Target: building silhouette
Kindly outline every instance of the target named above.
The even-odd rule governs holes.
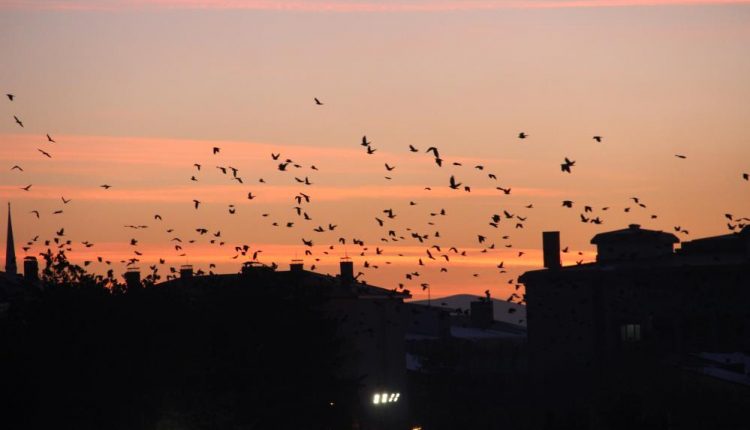
[[[405,404],[408,400],[407,392],[405,359],[406,305],[402,302],[411,296],[406,292],[384,289],[355,279],[353,262],[348,257],[340,260],[340,273],[335,276],[325,275],[306,270],[301,260],[294,260],[286,271],[277,268],[249,262],[244,264],[240,273],[232,274],[197,274],[190,265],[181,266],[178,277],[156,284],[152,288],[176,287],[199,300],[204,291],[220,288],[243,288],[258,291],[260,297],[267,297],[262,293],[269,288],[281,293],[287,298],[276,303],[248,303],[248,313],[255,306],[277,307],[287,305],[286,300],[294,300],[300,297],[316,297],[322,300],[320,311],[338,320],[338,333],[345,345],[345,359],[339,371],[341,377],[359,381],[359,396],[354,403],[356,425],[363,429],[399,428],[408,417]],[[132,267],[123,275],[129,291],[141,288],[140,272]],[[294,333],[279,333],[276,335],[293,337]],[[276,330],[271,326],[266,330]]]
[[[9,305],[9,301],[28,298],[38,285],[39,275],[39,267],[36,257],[30,256],[25,257],[23,261],[24,271],[22,275],[18,273],[11,213],[11,206],[8,202],[6,246],[4,272],[0,272],[0,316]]]
[[[11,276],[16,275],[17,271],[15,249],[13,234],[11,214],[11,206],[9,202],[8,205],[7,235],[6,244],[6,252],[5,273]]]
[[[682,357],[692,353],[750,351],[750,226],[737,233],[687,241],[676,251],[672,248],[680,241],[673,234],[644,229],[635,223],[624,229],[598,234],[590,240],[597,246],[597,262],[563,267],[559,265],[559,233],[545,232],[543,236],[546,269],[525,272],[519,279],[526,287],[530,363],[535,372],[548,375],[571,369],[605,371],[614,363],[627,362],[636,356],[649,358]]]

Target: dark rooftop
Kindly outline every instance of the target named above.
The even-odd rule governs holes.
[[[601,233],[597,234],[591,239],[590,243],[595,244],[599,244],[610,241],[629,240],[655,240],[667,243],[678,243],[679,239],[675,235],[661,231],[642,229],[639,224],[630,224],[628,228]]]

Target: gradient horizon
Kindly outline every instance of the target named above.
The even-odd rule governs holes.
[[[560,230],[565,263],[593,260],[595,249],[588,242],[598,232],[623,228],[630,224],[673,232],[676,225],[691,231],[680,240],[727,233],[725,213],[750,218],[750,185],[740,175],[750,171],[750,139],[745,128],[750,118],[750,8],[743,2],[543,2],[557,7],[543,8],[533,2],[388,1],[378,10],[373,2],[147,1],[0,2],[0,42],[6,67],[0,69],[0,93],[15,93],[16,101],[0,100],[0,200],[12,202],[17,257],[46,250],[37,243],[25,253],[22,248],[32,237],[51,238],[61,226],[74,244],[70,257],[78,263],[101,256],[116,262],[142,252],[141,272],[162,256],[168,262],[159,272],[188,263],[205,270],[214,262],[217,272],[238,272],[242,257],[234,259],[233,246],[247,244],[260,252],[260,261],[284,266],[297,257],[320,272],[338,273],[338,258],[349,255],[368,282],[391,289],[403,282],[417,299],[427,296],[418,284],[430,283],[432,298],[459,293],[508,297],[519,274],[541,267],[541,231]],[[467,251],[447,264],[429,261],[424,250],[433,244]],[[487,225],[491,215],[505,210],[528,217],[523,229],[514,228],[516,220],[504,219],[497,230]],[[312,196],[309,222],[295,216],[293,197],[300,191]],[[278,172],[272,151],[304,167]],[[584,205],[592,206],[602,225],[580,223]],[[472,187],[471,194],[447,188],[450,174]],[[236,166],[243,185],[220,173],[215,166]],[[439,169],[424,149],[436,145],[446,163]],[[432,236],[423,246],[409,238],[407,228]],[[380,241],[391,228],[407,238],[392,244]],[[368,156],[358,142],[366,134],[378,152]],[[571,175],[559,171],[564,156],[577,161]],[[176,252],[169,239],[196,240]],[[313,256],[307,256],[301,238],[314,240]],[[308,176],[315,185],[300,185],[293,178]],[[381,211],[391,207],[398,216],[389,221]],[[336,231],[313,232],[329,223],[337,224]],[[352,237],[364,240],[368,250],[351,244]],[[576,201],[573,210],[561,207],[562,199]],[[88,267],[101,274],[108,267],[95,263]],[[422,275],[409,282],[404,275],[415,270]],[[629,199],[635,196],[648,206],[644,210]],[[150,226],[142,231],[123,227],[129,224]],[[14,123],[13,114],[24,120],[24,129]],[[530,134],[527,140],[515,138],[520,130]],[[509,196],[494,187],[513,187]],[[193,198],[203,201],[199,210],[193,209]],[[387,220],[380,229],[373,217]],[[429,216],[445,208],[447,216]],[[508,273],[497,273],[502,260]],[[480,246],[477,233],[489,238]],[[380,268],[362,269],[365,261]],[[497,248],[482,253],[489,242]],[[17,163],[25,172],[9,170]],[[47,143],[46,132],[58,142]]]

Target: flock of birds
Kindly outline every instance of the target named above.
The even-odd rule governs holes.
[[[430,291],[430,283],[420,281],[420,267],[428,265],[440,265],[440,273],[448,272],[450,263],[467,256],[469,251],[455,246],[445,246],[438,243],[441,237],[432,218],[448,216],[445,208],[430,213],[426,227],[432,230],[427,233],[407,226],[403,231],[392,224],[398,214],[391,208],[385,208],[373,217],[374,226],[382,230],[381,242],[387,244],[402,241],[411,241],[424,247],[424,254],[415,258],[415,269],[403,274],[403,279],[394,290],[408,291],[412,287]],[[305,189],[314,185],[312,174],[319,170],[315,165],[304,166],[289,158],[282,158],[280,153],[271,153],[269,162],[275,164],[275,169],[293,177],[294,183]],[[188,257],[184,247],[186,243],[194,243],[206,236],[210,244],[222,247],[226,245],[220,230],[213,231],[204,227],[197,227],[193,236],[180,238],[172,227],[164,230],[172,236],[169,241],[178,257]],[[293,213],[298,219],[284,221],[278,220],[269,221],[272,227],[295,228],[301,224],[313,220],[309,208],[314,199],[314,192],[298,192],[293,199]],[[359,247],[359,255],[365,258],[363,268],[378,269],[379,265],[367,262],[367,255],[384,255],[386,245],[371,247],[361,239],[340,236],[336,243],[322,246],[322,254],[329,255],[340,246],[351,244]],[[26,253],[36,244],[47,246],[47,255],[52,255],[52,248],[57,248],[57,252],[73,251],[73,242],[65,237],[65,228],[60,228],[51,239],[40,239],[38,235],[26,243],[23,249]],[[302,234],[300,240],[306,255],[320,262],[314,239],[307,235],[337,231],[337,223],[326,221]],[[488,217],[487,224],[497,230],[502,220],[510,221],[515,229],[523,229],[529,216],[503,210]],[[264,250],[254,248],[246,243],[233,246],[234,254],[231,258],[258,262]],[[437,167],[441,168],[445,162],[437,147],[432,146],[423,151],[412,145],[408,145],[408,153],[429,154]],[[594,206],[583,204],[579,216],[581,223],[603,224],[602,215],[594,215]],[[119,262],[133,268],[142,262],[143,252],[138,249],[139,239],[132,238],[129,243],[133,248],[133,257]],[[246,183],[237,167],[218,165],[216,170],[238,184]],[[446,187],[456,191],[471,193],[471,185],[451,174],[446,180]],[[730,231],[741,229],[750,222],[750,218],[734,216],[726,213],[727,227]],[[482,254],[498,248],[487,233],[475,235]],[[95,260],[108,266],[106,275],[97,275],[104,279],[115,280],[113,261],[99,255]],[[562,173],[572,174],[577,161],[565,157],[559,167]],[[360,144],[367,155],[375,154],[377,150],[366,136],[362,136]],[[197,181],[205,162],[191,165],[190,181]],[[647,205],[638,197],[631,197],[633,206],[626,206],[623,212],[630,212],[632,207],[646,209]],[[149,267],[155,276],[167,262],[167,258],[159,257],[158,262]],[[485,171],[485,165],[475,165],[474,169],[486,173],[487,178],[497,184],[498,178],[495,173]],[[505,300],[522,304],[525,297],[514,292]],[[385,179],[390,180],[396,165],[385,163]],[[502,195],[511,195],[512,187],[496,185],[495,189]],[[42,157],[52,159],[54,150],[37,148]],[[131,224],[123,227],[139,231],[150,227],[143,224]],[[571,200],[562,200],[562,207],[572,209],[579,206]],[[507,273],[504,261],[499,261],[495,267],[500,274]],[[221,147],[211,147],[209,153],[215,158],[221,154]],[[175,276],[179,270],[172,266],[168,269],[167,280]],[[675,232],[688,236],[689,231],[681,226],[674,226]],[[201,210],[201,200],[192,199],[192,208]],[[227,208],[229,214],[236,215],[237,205],[229,204]],[[45,143],[49,145],[58,144],[48,132]],[[522,286],[511,279],[506,282],[517,291]],[[24,174],[23,166],[16,164],[9,169]],[[24,128],[24,122],[14,114],[14,120],[18,127]],[[33,183],[19,188],[25,192],[33,192]],[[161,214],[153,214],[153,220],[157,223],[164,222]],[[529,139],[529,134],[521,132],[516,136],[520,140]],[[603,143],[603,136],[596,135],[591,138],[597,143]],[[107,192],[113,186],[106,183],[98,186]],[[61,196],[62,205],[69,205],[72,200]],[[750,181],[750,173],[741,173],[742,180]],[[41,218],[40,210],[32,210],[30,215]],[[16,98],[14,94],[6,94],[8,101],[13,102]],[[208,274],[216,268],[216,263],[209,263]],[[246,199],[252,200],[258,197],[249,191]],[[94,244],[85,240],[82,245],[90,249]],[[314,98],[315,106],[324,106],[320,99]],[[531,202],[523,207],[528,210],[535,208]],[[511,239],[509,234],[499,236],[505,241]],[[678,159],[687,159],[684,154],[674,154]],[[511,243],[503,243],[504,248],[513,248]],[[93,261],[86,260],[82,263],[88,267]],[[517,251],[517,257],[523,257],[524,251]],[[365,274],[360,271],[355,277],[359,279]],[[462,166],[461,162],[452,162],[452,166]],[[270,213],[262,213],[263,218],[270,218]],[[410,201],[409,206],[416,206],[418,202]],[[58,209],[52,214],[60,214],[64,210]],[[488,289],[484,294],[489,298],[491,293]],[[267,183],[262,177],[257,183]],[[601,207],[603,213],[611,207]],[[569,252],[567,245],[561,252]],[[309,174],[291,172],[303,172],[307,169]],[[206,273],[199,269],[197,275]],[[425,191],[431,191],[431,187],[425,187]],[[657,215],[652,213],[651,218],[656,219]],[[310,270],[317,269],[314,263]],[[576,262],[582,264],[582,259]]]

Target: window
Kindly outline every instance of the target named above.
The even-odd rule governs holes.
[[[640,324],[622,324],[621,327],[621,340],[624,342],[637,342],[641,340],[641,328]]]

